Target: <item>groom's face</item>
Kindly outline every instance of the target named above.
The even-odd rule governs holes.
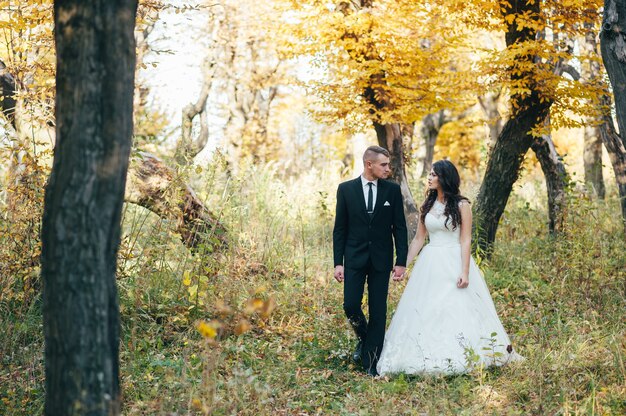
[[[382,154],[378,154],[376,159],[367,162],[369,165],[371,174],[377,179],[384,179],[388,178],[391,172],[390,167],[389,158]]]

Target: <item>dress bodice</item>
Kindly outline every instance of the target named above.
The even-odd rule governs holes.
[[[429,235],[430,245],[437,246],[455,246],[460,244],[460,226],[457,226],[454,230],[452,227],[451,220],[444,215],[445,205],[436,200],[425,218],[425,225]]]

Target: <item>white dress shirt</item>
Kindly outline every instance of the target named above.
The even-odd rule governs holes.
[[[367,205],[369,189],[368,183],[373,183],[372,190],[373,196],[372,213],[375,208],[377,196],[377,179],[373,181],[369,181],[361,175],[362,188],[363,190],[366,209],[367,209]]]

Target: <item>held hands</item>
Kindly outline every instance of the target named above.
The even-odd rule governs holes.
[[[396,265],[393,269],[393,277],[392,277],[394,281],[400,281],[403,279],[406,269],[406,267]]]
[[[342,265],[338,265],[335,267],[334,274],[334,278],[340,283],[344,281],[344,268]]]
[[[393,281],[399,281],[403,279],[407,267],[399,266],[394,266],[393,271]],[[344,267],[341,265],[336,265],[334,272],[334,278],[340,283],[344,281]]]
[[[467,274],[462,273],[459,277],[457,281],[457,287],[460,288],[467,288],[469,284],[469,280]]]

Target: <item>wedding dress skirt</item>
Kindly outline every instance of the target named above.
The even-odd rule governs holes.
[[[469,286],[462,290],[455,285],[462,270],[459,230],[450,231],[444,226],[443,204],[436,203],[426,216],[425,223],[431,242],[423,248],[414,266],[409,280],[398,304],[385,338],[384,346],[376,369],[382,375],[392,373],[419,374],[451,374],[467,372],[477,365],[502,365],[508,362],[523,359],[512,349],[510,340],[499,319],[487,286],[473,258],[470,257]]]

